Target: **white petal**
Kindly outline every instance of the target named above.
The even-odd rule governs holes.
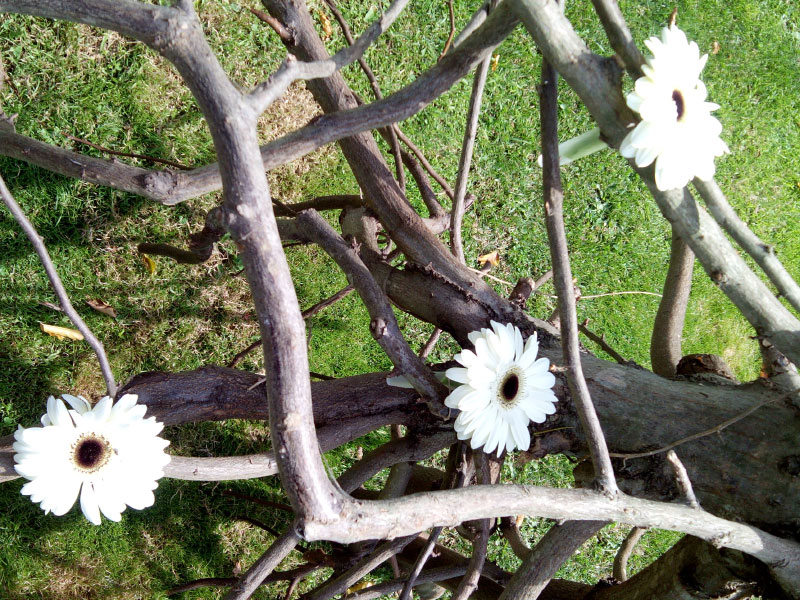
[[[455,382],[465,384],[469,383],[468,369],[460,367],[452,367],[446,370],[446,374],[447,378]]]
[[[85,517],[93,524],[98,526],[101,524],[101,520],[98,502],[93,485],[89,482],[86,482],[83,486],[81,491],[80,500],[81,509]]]

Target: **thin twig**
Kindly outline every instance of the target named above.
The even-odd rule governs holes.
[[[603,351],[605,352],[620,364],[627,365],[631,363],[623,357],[617,352],[605,341],[604,336],[599,336],[597,335],[587,328],[588,318],[583,323],[579,324],[579,331],[582,333],[588,338],[600,346]]]
[[[462,264],[466,264],[461,233],[462,223],[465,210],[464,204],[469,174],[475,143],[483,93],[491,61],[491,55],[478,65],[473,79],[473,83],[459,163],[455,189],[455,195],[451,212],[450,235],[451,251]]]
[[[332,305],[350,294],[355,289],[350,285],[343,288],[330,297],[323,300],[310,307],[301,313],[304,319],[311,318],[326,308]],[[262,342],[261,337],[243,350],[236,354],[227,366],[230,368],[234,368],[250,353],[260,346]],[[327,376],[317,376],[321,379]]]
[[[266,524],[254,518],[250,517],[246,515],[237,515],[233,518],[240,521],[245,522],[265,531],[277,538],[281,535],[278,531]]]
[[[259,114],[265,110],[288,89],[294,81],[329,77],[344,67],[361,58],[366,50],[373,44],[380,34],[390,27],[403,11],[409,0],[394,0],[387,10],[382,13],[379,19],[373,22],[358,39],[329,58],[310,62],[301,62],[289,54],[275,73],[270,76],[268,80],[260,84],[249,94],[248,99],[253,109]]]
[[[666,452],[681,445],[719,432],[745,418],[762,407],[772,403],[786,400],[798,393],[800,389],[796,389],[779,397],[763,401],[735,416],[713,427],[680,439],[657,449],[649,451],[636,453],[611,453],[610,456],[617,458],[630,459],[647,457]]]
[[[167,596],[173,596],[185,592],[206,587],[226,587],[237,582],[237,578],[233,577],[214,577],[212,578],[201,578],[187,582],[183,584],[170,589],[166,593]]]
[[[409,149],[416,157],[420,163],[430,175],[440,186],[448,197],[452,199],[454,196],[454,192],[445,178],[435,170],[419,148],[405,135],[399,127],[396,127],[396,132],[398,137]]]
[[[43,240],[11,194],[0,175],[0,195],[14,218],[23,230],[33,246],[45,270],[52,287],[63,309],[73,324],[81,333],[96,355],[107,389],[107,395],[114,398],[117,388],[109,362],[102,344],[93,334],[74,308],[51,259]]]
[[[434,348],[441,335],[442,331],[440,328],[436,327],[433,331],[424,345],[423,345],[418,354],[422,359],[426,359],[430,354]]]
[[[685,467],[677,455],[674,450],[670,449],[667,453],[666,458],[670,465],[674,473],[677,485],[682,495],[690,507],[700,509],[700,505],[694,493],[692,485]]]
[[[401,590],[405,584],[405,578],[396,578],[396,579],[376,585],[346,596],[347,600],[372,600],[393,594]],[[439,567],[426,570],[421,572],[417,579],[417,584],[432,583],[446,580],[464,575],[466,568],[463,564],[455,566]]]
[[[446,55],[450,48],[452,42],[454,38],[456,29],[455,24],[455,16],[454,9],[453,0],[447,0],[448,4],[449,21],[450,29],[448,37],[439,58],[440,59]]]
[[[646,528],[637,527],[633,527],[622,543],[615,557],[613,565],[613,573],[614,579],[621,583],[628,579],[627,572],[627,562],[635,547],[641,538],[647,530]]]
[[[316,212],[310,210],[299,213],[297,220],[306,230],[309,237],[322,247],[347,274],[353,285],[358,291],[371,316],[370,332],[395,365],[409,380],[415,388],[423,397],[433,413],[442,416],[449,414],[449,410],[442,404],[448,390],[437,380],[419,357],[413,353],[399,328],[395,315],[385,294],[362,261],[357,252]]]
[[[272,508],[292,513],[294,508],[287,504],[263,499],[230,490],[224,490],[220,493],[223,495],[243,500],[266,507]]]
[[[73,136],[65,132],[61,132],[63,136],[71,140],[94,148],[102,152],[116,156],[120,156],[145,160],[151,162],[171,166],[183,170],[190,170],[194,168],[177,162],[150,156],[113,150],[109,148],[99,145],[87,140]]]
[[[257,9],[250,8],[250,12],[255,16],[271,27],[277,34],[284,43],[291,43],[293,38],[291,32],[277,19],[265,12]]]
[[[400,188],[405,195],[406,188],[406,182],[401,151],[394,124],[384,128],[388,134],[390,146],[395,163],[396,177]],[[346,40],[349,45],[353,45],[355,42],[348,24],[339,10],[334,0],[325,0],[335,19],[341,28]],[[369,82],[376,99],[379,100],[383,98],[377,79],[369,66],[366,62],[363,57],[359,57],[358,62]]]
[[[606,443],[582,370],[579,347],[575,297],[563,218],[563,196],[558,159],[558,134],[557,73],[545,60],[542,69],[542,83],[540,93],[540,108],[542,124],[542,137],[544,204],[547,230],[561,322],[561,331],[564,360],[567,366],[567,379],[587,440],[599,490],[614,496],[618,491]]]

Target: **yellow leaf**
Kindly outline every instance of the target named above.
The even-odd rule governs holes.
[[[65,338],[79,341],[84,339],[83,335],[78,331],[70,328],[50,325],[40,322],[40,326],[41,330],[51,336],[61,339],[65,339]]]
[[[369,581],[363,581],[356,584],[347,589],[345,596],[355,593],[361,590],[372,586],[374,584]]]
[[[495,251],[479,256],[478,260],[481,265],[483,265],[488,262],[493,266],[495,266],[500,263],[499,253],[496,249]]]
[[[150,275],[153,275],[156,271],[156,264],[154,260],[145,254],[141,254],[142,260],[144,264]]]
[[[491,68],[492,72],[496,71],[499,61],[500,56],[501,55],[497,54],[492,57],[491,62]]]
[[[332,29],[330,21],[326,14],[322,10],[318,11],[324,35],[325,40],[329,39],[332,35]]]
[[[95,310],[116,319],[116,312],[114,308],[110,305],[99,299],[86,298],[86,304]]]

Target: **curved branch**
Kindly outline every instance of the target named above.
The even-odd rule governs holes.
[[[52,287],[62,308],[70,320],[83,336],[96,355],[107,389],[107,394],[113,397],[116,392],[116,383],[102,343],[95,336],[74,308],[64,287],[42,239],[13,197],[7,187],[4,180],[0,176],[0,194],[5,204],[30,241],[42,264]]]
[[[670,378],[675,376],[678,363],[683,355],[681,350],[683,326],[691,288],[694,260],[694,254],[683,239],[673,229],[669,264],[662,295],[654,322],[650,348],[652,371],[663,377]]]
[[[776,255],[773,247],[761,241],[739,217],[729,204],[720,188],[715,181],[703,181],[695,178],[693,185],[705,202],[711,214],[719,225],[749,254],[762,269],[776,287],[781,295],[786,298],[793,308],[800,313],[800,287],[786,270]]]

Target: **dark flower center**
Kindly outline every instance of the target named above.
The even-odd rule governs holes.
[[[506,378],[501,387],[501,393],[506,403],[512,404],[519,390],[520,384],[519,377],[513,373]]]
[[[76,453],[76,458],[79,464],[83,467],[89,469],[95,466],[100,460],[102,456],[104,448],[103,444],[99,441],[95,439],[85,439],[78,447]]]
[[[78,470],[89,473],[95,472],[101,469],[108,461],[112,452],[112,448],[105,438],[96,434],[90,433],[83,436],[77,441],[73,447],[73,463]]]
[[[683,97],[680,91],[676,89],[672,94],[672,98],[676,105],[677,109],[677,120],[680,121],[685,111],[685,105]]]

